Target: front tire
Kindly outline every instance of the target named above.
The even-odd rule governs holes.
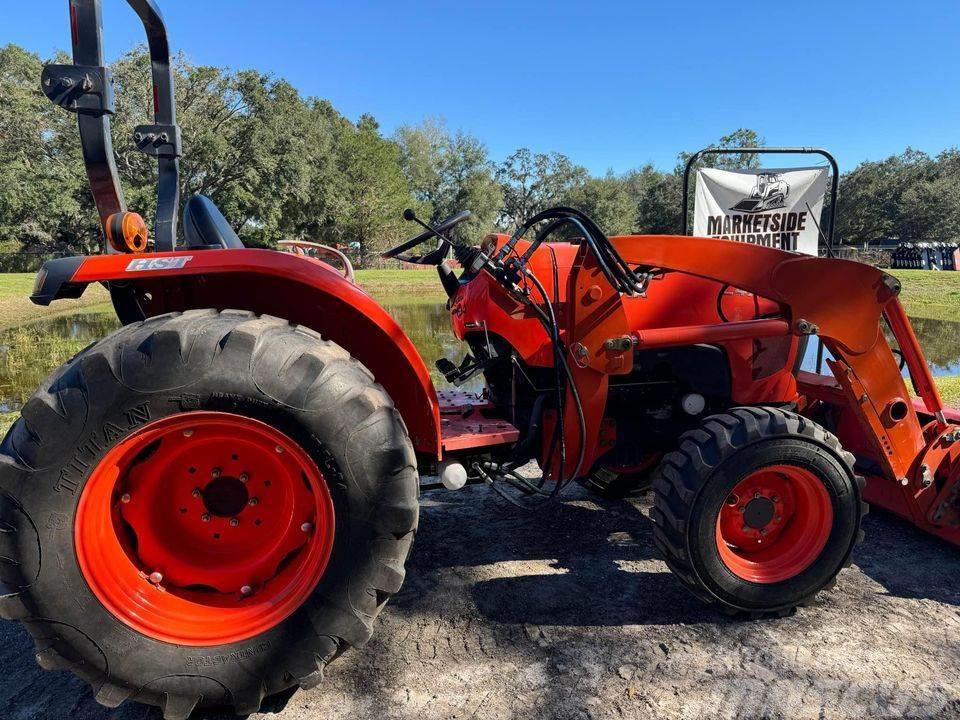
[[[257,711],[264,697],[297,685],[308,689],[321,681],[326,665],[349,647],[365,644],[383,604],[399,589],[417,525],[419,486],[414,452],[399,413],[368,371],[341,348],[311,331],[276,318],[235,311],[199,310],[157,317],[125,327],[81,353],[54,373],[28,402],[0,448],[0,615],[23,622],[36,641],[38,662],[46,669],[69,669],[89,682],[98,701],[113,708],[128,699],[161,706],[167,719],[185,718],[198,706],[231,706],[239,715]]]
[[[726,610],[754,615],[783,614],[812,601],[820,591],[832,585],[838,572],[849,563],[853,547],[862,537],[860,523],[867,506],[861,501],[861,480],[853,473],[853,456],[842,449],[836,437],[809,419],[777,408],[745,407],[707,418],[700,427],[681,436],[678,450],[665,456],[654,481],[654,504],[650,514],[654,527],[654,539],[671,570],[692,593],[708,603],[720,603]]]

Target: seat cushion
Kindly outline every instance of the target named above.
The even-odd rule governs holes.
[[[201,195],[195,195],[185,205],[183,215],[183,226],[187,247],[218,246],[225,248],[244,248],[243,243],[214,203],[208,197]]]

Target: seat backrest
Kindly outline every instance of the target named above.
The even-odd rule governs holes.
[[[208,197],[201,195],[195,195],[185,205],[183,215],[183,228],[187,246],[191,247],[220,246],[224,248],[242,249],[244,245],[221,212]]]

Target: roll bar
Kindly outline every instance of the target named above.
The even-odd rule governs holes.
[[[41,80],[43,91],[52,102],[77,115],[84,161],[93,196],[103,225],[109,216],[127,210],[117,171],[110,131],[110,117],[115,111],[111,74],[104,61],[102,31],[101,0],[69,0],[73,57],[73,65],[46,65]],[[139,150],[158,159],[158,196],[154,237],[156,251],[172,251],[176,244],[176,228],[180,197],[179,182],[179,158],[182,153],[182,140],[176,117],[173,77],[167,31],[160,11],[154,0],[126,0],[142,21],[147,37],[152,70],[154,110],[154,124],[136,126],[133,139]],[[105,252],[113,252],[110,244],[104,241]]]
[[[828,233],[824,237],[828,248],[832,254],[834,242],[834,230],[837,204],[838,200],[839,176],[838,165],[833,155],[825,149],[812,147],[765,147],[743,148],[720,148],[712,147],[703,149],[695,153],[688,159],[684,170],[682,190],[682,214],[681,221],[682,235],[688,235],[689,225],[688,217],[689,185],[689,174],[695,162],[705,155],[738,154],[818,154],[827,159],[832,169],[831,198]]]

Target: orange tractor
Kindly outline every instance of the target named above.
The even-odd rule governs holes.
[[[812,600],[849,563],[867,500],[950,542],[960,543],[960,418],[942,403],[898,296],[898,280],[867,265],[733,242],[680,235],[607,237],[588,216],[567,207],[544,211],[515,229],[470,247],[449,237],[464,212],[387,252],[385,256],[435,266],[447,294],[453,330],[468,349],[462,364],[441,361],[438,368],[454,386],[483,377],[482,394],[435,390],[427,366],[393,318],[343,273],[313,254],[246,249],[211,200],[197,196],[186,202],[178,234],[180,144],[165,27],[153,0],[128,0],[146,26],[153,69],[156,122],[136,129],[134,142],[160,162],[157,219],[152,241],[142,220],[125,207],[110,144],[110,79],[102,58],[99,0],[70,0],[75,64],[46,67],[41,86],[50,99],[78,115],[85,162],[105,235],[105,255],[49,261],[38,275],[33,300],[41,305],[80,295],[90,283],[106,284],[123,327],[58,368],[27,403],[0,448],[0,613],[30,629],[42,667],[71,670],[89,682],[98,701],[111,707],[128,699],[161,706],[166,718],[185,718],[198,706],[225,705],[242,714],[257,711],[264,697],[295,686],[314,687],[337,655],[369,640],[378,612],[400,587],[418,524],[419,475],[438,475],[448,489],[476,481],[525,508],[552,501],[574,480],[609,489],[652,484],[654,538],[678,580],[703,600],[746,615],[783,614]],[[813,337],[828,351],[829,375],[799,370],[802,350]],[[464,270],[458,274],[444,261],[452,252]],[[911,400],[898,355],[919,398]]]

